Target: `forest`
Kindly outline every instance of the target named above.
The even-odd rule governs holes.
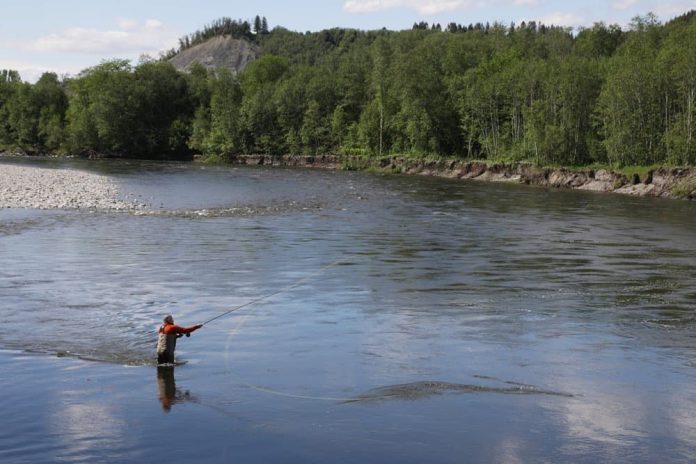
[[[188,72],[179,72],[166,60],[171,51],[158,58],[144,58],[135,64],[125,60],[105,61],[74,76],[61,78],[46,72],[35,84],[24,82],[15,70],[0,71],[0,149],[20,148],[33,153],[109,156],[156,159],[189,159],[196,154],[222,161],[241,154],[269,154],[443,157],[513,163],[526,162],[548,166],[584,166],[593,164],[686,166],[696,164],[696,10],[663,24],[652,14],[635,18],[627,28],[599,23],[579,31],[532,22],[519,24],[431,25],[421,22],[404,31],[336,29],[302,33],[276,27],[269,31],[265,17],[250,23],[221,19],[179,41],[182,50],[217,34],[234,33],[261,46],[261,56],[238,74],[196,66]]]

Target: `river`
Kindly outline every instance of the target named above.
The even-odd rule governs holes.
[[[352,172],[107,161],[2,161],[85,170],[112,176],[125,196],[148,204],[148,210],[133,213],[14,209],[0,210],[0,409],[0,462],[416,462],[693,462],[696,458],[696,209],[695,203],[510,185]],[[214,320],[178,344],[177,357],[186,364],[159,370],[154,363],[156,328],[169,312],[180,325],[192,325],[269,294],[262,300]]]

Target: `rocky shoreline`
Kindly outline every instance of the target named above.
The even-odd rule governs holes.
[[[378,170],[384,172],[497,182],[507,182],[541,186],[550,188],[573,189],[665,198],[675,198],[696,199],[696,168],[662,168],[651,170],[642,175],[634,174],[630,177],[624,174],[603,169],[572,170],[564,168],[541,168],[525,163],[512,165],[454,160],[433,160],[392,157],[377,159],[358,157],[348,157],[336,155],[307,156],[284,155],[280,156],[258,155],[241,155],[230,159],[232,164],[282,166],[328,169]]]
[[[661,168],[630,176],[602,169],[571,170],[564,168],[542,168],[522,163],[512,165],[454,160],[435,160],[388,157],[379,159],[333,155],[313,156],[296,156],[240,155],[229,160],[231,164],[244,165],[280,166],[325,169],[372,170],[382,172],[495,182],[519,183],[561,189],[573,189],[651,197],[696,199],[696,168]],[[124,199],[115,182],[106,176],[70,169],[54,169],[7,164],[0,164],[0,208],[69,209],[78,209],[108,211],[144,211],[146,205]]]
[[[53,169],[5,164],[0,164],[0,208],[66,209],[80,209],[106,211],[132,211],[141,209],[143,205],[133,202],[121,200],[118,186],[108,177],[81,171],[66,169]]]

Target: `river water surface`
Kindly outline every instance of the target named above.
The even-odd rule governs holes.
[[[78,211],[0,210],[0,409],[0,462],[554,462],[694,462],[696,456],[696,207],[693,203],[428,178],[345,172],[114,162],[44,161],[33,165],[89,170],[114,177],[125,197],[148,205],[138,214]],[[154,364],[155,329],[168,312],[183,326],[202,322],[255,299],[276,294],[217,319],[178,344],[177,358],[187,364],[160,370]]]

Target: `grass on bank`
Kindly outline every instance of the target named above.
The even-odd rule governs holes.
[[[673,187],[671,193],[677,198],[688,199],[692,199],[696,198],[696,181],[692,180],[684,180],[686,181],[679,182]]]

